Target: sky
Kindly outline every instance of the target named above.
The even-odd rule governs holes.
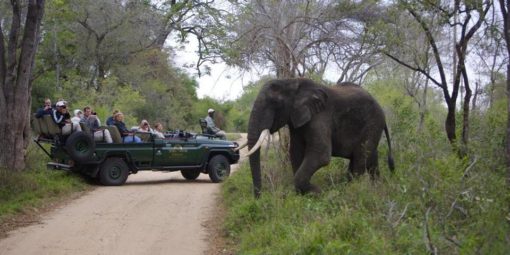
[[[197,80],[199,87],[197,90],[197,94],[199,98],[203,98],[207,96],[221,101],[234,100],[242,95],[243,87],[254,81],[257,81],[261,75],[261,72],[256,70],[252,71],[243,71],[237,68],[227,66],[225,63],[215,63],[217,64],[205,63],[212,68],[210,75],[204,74],[200,77],[198,77],[196,69],[194,67],[199,56],[195,53],[197,49],[196,38],[190,38],[190,41],[183,47],[176,45],[172,45],[175,55],[173,61],[177,67],[181,68]],[[186,66],[192,66],[191,68]]]

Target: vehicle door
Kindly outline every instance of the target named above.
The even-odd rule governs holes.
[[[196,140],[192,139],[167,139],[165,140],[159,140],[164,142],[156,143],[154,150],[154,162],[155,166],[187,166],[200,165],[202,160],[203,151],[204,149],[197,144]]]

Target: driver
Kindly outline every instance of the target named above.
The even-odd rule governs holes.
[[[222,139],[226,139],[226,133],[222,130],[217,127],[214,122],[214,116],[215,110],[211,108],[209,109],[208,110],[208,115],[205,119],[205,120],[207,123],[207,128],[214,134]]]

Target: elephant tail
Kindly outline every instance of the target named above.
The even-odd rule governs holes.
[[[392,156],[391,141],[389,133],[387,126],[386,124],[384,128],[386,139],[387,137],[388,149],[388,163],[389,169],[393,172],[395,168],[394,160]]]

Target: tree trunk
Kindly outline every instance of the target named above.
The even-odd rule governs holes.
[[[21,24],[21,15],[20,2],[15,0],[11,2],[13,14],[13,20],[7,43],[7,53],[4,48],[0,46],[0,69],[5,65],[5,72],[0,72],[0,81],[2,81],[0,90],[0,112],[5,113],[4,118],[0,125],[0,141],[4,142],[0,149],[0,165],[13,170],[22,170],[25,166],[25,161],[26,149],[30,140],[30,125],[29,118],[30,114],[31,92],[31,76],[40,33],[39,29],[44,11],[44,0],[29,0],[27,7],[27,13],[25,24]],[[0,26],[0,34],[1,44],[5,43],[2,30]],[[20,41],[18,30],[24,28],[22,37]],[[7,54],[7,58],[3,57]]]
[[[454,148],[456,148],[456,115],[455,117],[456,111],[455,102],[452,103],[451,101],[447,103],[448,107],[447,116],[445,123],[445,130],[449,141]]]
[[[507,123],[506,142],[506,157],[507,177],[507,183],[509,188],[510,186],[510,64],[508,65],[507,66],[507,78],[506,83],[507,91]],[[510,31],[506,31],[506,33],[510,33]],[[509,55],[510,53],[510,47],[509,49]]]
[[[466,156],[468,152],[469,135],[470,124],[469,120],[470,110],[470,104],[472,93],[469,83],[467,79],[467,75],[464,75],[466,79],[464,83],[466,92],[465,95],[463,105],[463,116],[462,137],[462,147],[460,152],[462,156]],[[465,74],[465,71],[462,72]]]

